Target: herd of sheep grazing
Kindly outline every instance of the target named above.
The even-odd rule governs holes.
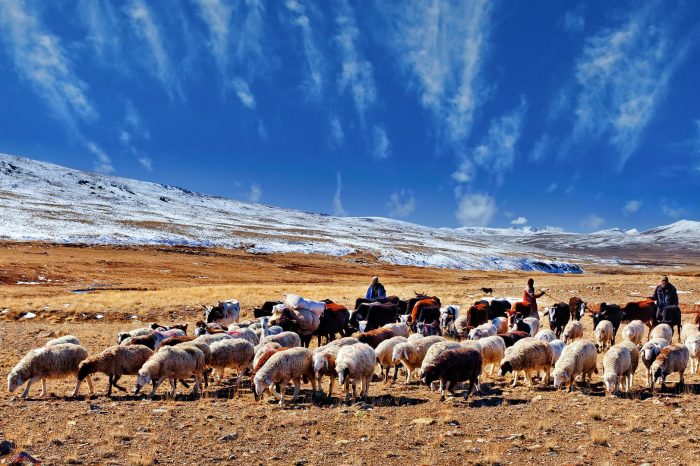
[[[125,391],[118,383],[123,375],[136,376],[134,393],[138,394],[144,386],[151,385],[150,396],[154,395],[163,382],[170,382],[169,396],[175,398],[178,382],[188,388],[193,379],[195,395],[205,395],[213,373],[220,383],[228,368],[236,372],[235,391],[244,377],[248,377],[256,400],[262,399],[268,391],[284,405],[287,386],[293,384],[292,402],[297,399],[302,383],[310,383],[314,395],[332,397],[336,381],[341,387],[347,403],[359,397],[368,398],[371,381],[380,376],[385,384],[396,382],[399,369],[405,370],[405,384],[418,377],[430,390],[440,390],[441,399],[461,388],[465,399],[474,391],[481,392],[481,379],[511,376],[515,387],[521,376],[530,387],[537,378],[544,385],[573,390],[578,380],[589,385],[594,375],[602,371],[602,381],[608,394],[631,391],[640,358],[647,372],[646,386],[653,392],[658,381],[663,386],[669,374],[679,373],[681,385],[688,364],[693,375],[697,372],[700,355],[700,327],[697,322],[686,323],[678,336],[680,343],[673,344],[674,331],[666,324],[659,324],[650,331],[648,341],[644,342],[645,325],[634,319],[622,331],[622,342],[615,344],[616,328],[607,320],[596,321],[593,341],[584,340],[582,323],[574,319],[561,332],[540,328],[539,318],[531,317],[511,326],[505,317],[496,317],[470,330],[459,340],[413,332],[407,323],[390,323],[376,329],[330,341],[314,350],[302,346],[302,335],[271,324],[267,316],[244,322],[200,324],[194,335],[187,335],[187,325],[166,326],[155,324],[117,334],[117,344],[91,356],[76,337],[68,335],[52,340],[26,354],[7,376],[9,392],[27,384],[21,397],[26,398],[33,383],[42,382],[41,396],[47,396],[47,379],[74,377],[76,381],[72,396],[78,395],[82,381],[87,380],[91,395],[94,391],[91,375],[103,373],[108,379],[107,395],[111,396],[113,387]],[[599,369],[596,356],[605,353]],[[327,390],[321,385],[328,378]]]

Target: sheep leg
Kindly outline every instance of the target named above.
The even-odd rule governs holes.
[[[346,403],[349,403],[350,401],[349,385],[349,381],[347,377],[344,382],[344,387],[345,393]]]
[[[370,385],[371,380],[371,376],[367,376],[365,379],[364,386],[365,389],[364,394],[364,399],[367,400],[368,398],[369,387]]]
[[[465,391],[463,399],[466,401],[468,398],[468,397],[474,388],[474,379],[470,379],[468,389]]]
[[[399,368],[399,366],[397,365],[394,366],[394,370],[393,383],[395,383],[396,382]],[[388,374],[388,371],[387,372]]]
[[[88,384],[90,394],[93,395],[94,393],[94,387],[93,382],[91,378],[91,375],[88,375],[86,379]]]
[[[202,390],[201,374],[195,374],[195,386],[194,391],[198,396],[199,398],[200,393],[203,393],[199,391]]]
[[[40,394],[40,397],[45,397],[47,394],[48,393],[47,388],[47,383],[45,378],[44,378],[41,380],[42,384],[42,390]],[[75,393],[72,395],[75,396]]]
[[[449,390],[450,381],[446,381],[443,386],[441,379],[441,401],[443,401],[446,399],[446,395],[448,388]]]
[[[682,372],[679,372],[680,376],[679,389],[684,386],[684,371],[680,371]]]
[[[511,386],[514,387],[518,384],[517,383],[518,371],[517,370],[513,370],[512,375],[513,373],[513,380]]]
[[[164,380],[163,378],[159,378],[159,379],[153,382],[152,390],[150,394],[150,396],[152,399],[154,395],[155,395],[158,388],[163,381]]]
[[[329,376],[328,393],[328,398],[332,397],[333,390],[334,386],[335,378],[331,376],[330,378]]]
[[[172,388],[170,395],[171,399],[175,400],[176,390],[176,383],[177,385],[176,379],[172,378],[170,379],[169,379],[171,386],[171,390]]]
[[[118,380],[121,378],[121,374],[114,374],[112,382],[112,385],[118,389],[122,391],[128,391],[124,388],[117,384]]]
[[[22,395],[21,394],[21,398],[26,399],[29,393],[31,385],[40,379],[33,377],[28,380],[27,385]]]
[[[357,384],[355,379],[353,377],[352,386],[352,391],[353,393],[352,400],[354,404],[356,401],[356,388]]]
[[[406,384],[410,384],[411,375],[412,371],[410,368],[407,368]]]

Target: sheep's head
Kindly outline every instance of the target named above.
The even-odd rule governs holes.
[[[7,378],[8,382],[8,391],[11,393],[15,391],[19,386],[21,386],[24,382],[21,375],[13,371],[8,374]]]
[[[80,362],[79,367],[78,374],[77,376],[80,381],[84,380],[87,376],[93,373],[93,363],[88,361],[89,360],[84,360]]]
[[[430,386],[433,382],[439,379],[439,375],[436,366],[431,364],[426,366],[424,370],[422,371],[421,376],[421,380],[426,386]]]
[[[314,359],[313,364],[313,368],[316,375],[324,375],[328,370],[328,359],[325,357],[330,355],[315,355]]]
[[[501,363],[500,370],[500,375],[503,376],[510,372],[513,372],[513,368],[511,362],[507,360]]]
[[[349,368],[345,367],[343,368],[339,368],[338,371],[338,380],[340,385],[344,384],[346,380],[350,375],[350,373]]]
[[[270,376],[264,377],[259,373],[254,377],[254,393],[255,401],[259,401],[262,400],[264,392],[272,385],[272,380]]]
[[[554,379],[553,383],[555,388],[558,388],[565,384],[569,382],[570,376],[569,372],[565,369],[559,369],[555,368],[552,374]]]
[[[118,335],[118,343],[120,343],[130,336],[128,332],[119,332]]]
[[[406,345],[401,344],[397,344],[394,348],[392,352],[392,362],[395,366],[401,363],[401,359],[405,356],[405,347]]]
[[[603,376],[603,381],[605,385],[607,393],[611,394],[614,393],[618,380],[618,376],[613,373],[605,373]]]
[[[142,387],[147,384],[151,382],[151,377],[149,372],[140,370],[138,373],[136,384],[134,391],[134,395],[138,394]]]

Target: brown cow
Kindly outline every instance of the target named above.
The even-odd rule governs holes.
[[[648,338],[652,329],[656,323],[657,304],[650,298],[645,299],[645,300],[637,302],[628,302],[622,309],[622,322],[629,322],[633,320],[639,320],[646,324],[649,329],[648,334]]]
[[[489,307],[487,302],[477,302],[469,308],[466,315],[468,325],[472,327],[476,327],[489,321],[488,316],[488,311]]]
[[[418,301],[417,301],[413,307],[409,321],[410,324],[415,323],[422,309],[428,307],[440,307],[440,302],[438,298],[432,297],[427,297]]]
[[[573,320],[580,321],[581,315],[582,317],[581,307],[587,305],[581,298],[577,297],[572,297],[569,301],[569,305],[570,319]]]

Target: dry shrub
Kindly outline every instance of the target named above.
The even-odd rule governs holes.
[[[594,445],[609,447],[610,445],[608,441],[608,433],[601,429],[595,429],[591,431],[591,440]]]

